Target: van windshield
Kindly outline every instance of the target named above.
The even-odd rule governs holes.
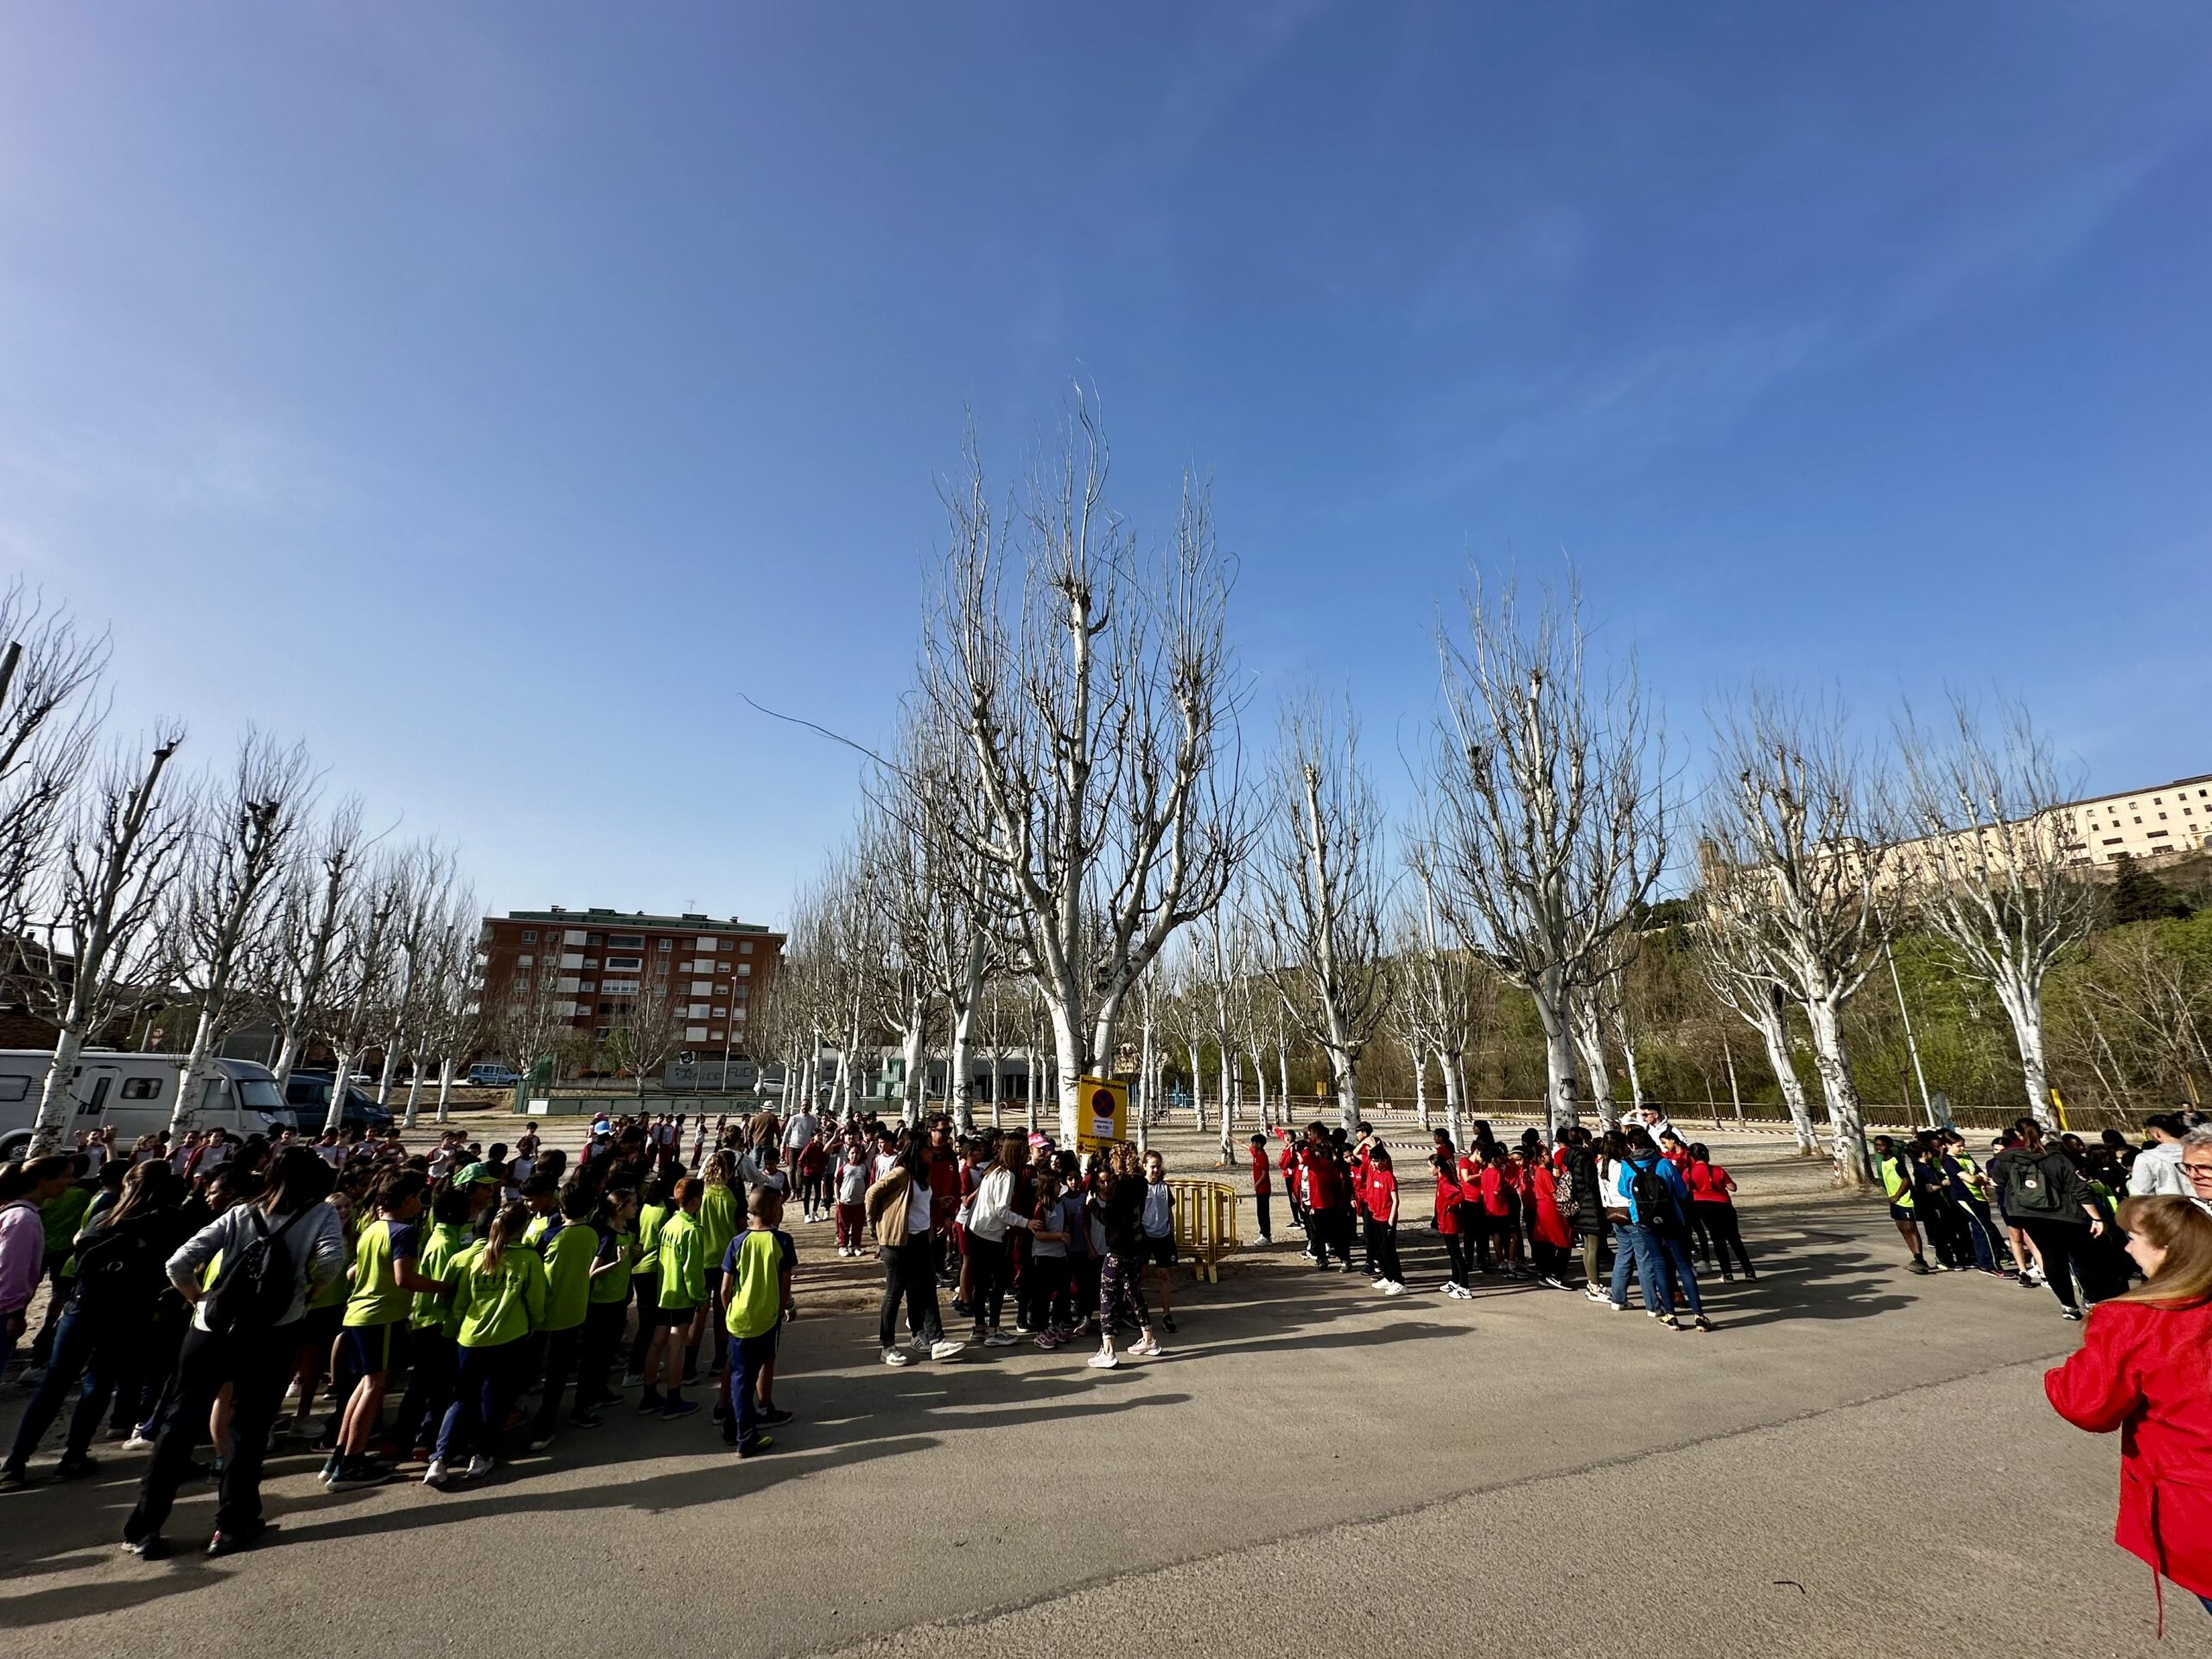
[[[241,1103],[246,1109],[263,1111],[281,1109],[283,1101],[273,1081],[264,1079],[246,1079],[238,1083],[237,1087]]]

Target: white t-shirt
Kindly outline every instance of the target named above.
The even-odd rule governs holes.
[[[916,1179],[912,1182],[906,1212],[906,1230],[909,1237],[927,1232],[931,1226],[931,1189],[926,1180]]]
[[[869,1181],[869,1166],[865,1162],[849,1161],[840,1164],[838,1179],[838,1201],[842,1204],[857,1204],[863,1201]]]
[[[794,1151],[804,1147],[813,1138],[817,1126],[817,1121],[811,1114],[802,1110],[788,1120],[784,1127],[783,1145],[787,1149]]]

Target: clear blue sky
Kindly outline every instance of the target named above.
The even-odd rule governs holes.
[[[1263,702],[1287,676],[1348,683],[1382,763],[1433,699],[1428,628],[1469,563],[1542,572],[1571,551],[1610,643],[1635,645],[1687,736],[1707,698],[1751,672],[1837,688],[1865,715],[1954,683],[2019,690],[2100,787],[2211,769],[2212,13],[2200,4],[1691,5],[340,5],[15,4],[0,16],[0,561],[114,633],[119,721],[181,713],[207,755],[251,718],[306,737],[338,786],[460,844],[489,905],[687,907],[773,920],[855,801],[850,758],[750,714],[740,690],[873,739],[912,663],[919,573],[939,543],[934,489],[971,407],[1002,473],[1078,373],[1104,397],[1122,506],[1161,526],[1185,461],[1212,472],[1224,540],[1242,561],[1236,624]]]

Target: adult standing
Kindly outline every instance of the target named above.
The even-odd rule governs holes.
[[[28,1309],[46,1267],[47,1244],[42,1207],[67,1190],[75,1179],[75,1164],[72,1156],[55,1154],[0,1167],[0,1375],[3,1375],[16,1346],[28,1329]]]
[[[266,1534],[259,1492],[263,1463],[309,1297],[336,1281],[345,1269],[346,1245],[340,1217],[327,1201],[334,1182],[332,1172],[314,1150],[294,1147],[276,1165],[269,1191],[258,1203],[238,1205],[191,1237],[168,1260],[167,1276],[194,1311],[156,1431],[154,1451],[124,1534],[126,1547],[149,1560],[169,1554],[161,1534],[217,1395],[227,1384],[232,1391],[232,1449],[223,1468],[211,1557],[252,1546]],[[212,1290],[203,1294],[200,1274],[219,1253],[224,1267]]]
[[[2164,1195],[2185,1197],[2194,1196],[2181,1167],[2183,1141],[2188,1132],[2180,1117],[2174,1114],[2156,1114],[2145,1120],[2147,1143],[2137,1155],[2128,1172],[2126,1188],[2130,1197]]]
[[[2199,1209],[2212,1214],[2212,1126],[2200,1125],[2191,1128],[2183,1138],[2180,1169],[2189,1185],[2189,1195]]]
[[[2075,1281],[2079,1276],[2081,1293],[2092,1303],[2103,1301],[2121,1289],[2103,1253],[2091,1246],[2105,1234],[2104,1213],[2096,1193],[2063,1149],[2046,1143],[2034,1118],[2024,1116],[2013,1124],[2014,1142],[1992,1160],[1989,1174],[1999,1185],[2005,1214],[2031,1239],[2043,1262],[2047,1282],[2060,1302],[2063,1317],[2079,1321],[2082,1317]]]
[[[910,1135],[901,1140],[885,1173],[866,1192],[865,1208],[886,1272],[879,1326],[883,1360],[887,1366],[903,1366],[910,1363],[909,1354],[897,1344],[897,1319],[901,1302],[906,1304],[907,1325],[917,1350],[934,1359],[948,1359],[963,1351],[964,1344],[944,1338],[938,1301],[931,1221],[932,1197],[922,1147]]]
[[[2212,1392],[2205,1382],[2212,1362],[2212,1219],[2177,1196],[2129,1199],[2118,1213],[2129,1254],[2146,1277],[2145,1284],[2094,1309],[2082,1350],[2044,1377],[2047,1398],[2066,1421],[2091,1432],[2122,1431],[2121,1487],[2115,1541],[2152,1567],[2155,1583],[2168,1577],[2212,1608]],[[2160,1630],[2163,1635],[2163,1592],[2159,1589]]]

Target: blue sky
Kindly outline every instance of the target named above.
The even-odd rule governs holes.
[[[1255,693],[1309,677],[1351,690],[1384,770],[1433,702],[1430,628],[1470,566],[1546,575],[1571,553],[1610,647],[1635,646],[1689,747],[1706,701],[1752,674],[1837,690],[1867,719],[1953,684],[2023,693],[2095,788],[2205,771],[2212,658],[2212,14],[2200,5],[12,5],[0,17],[0,562],[114,634],[118,723],[181,713],[211,756],[249,719],[306,737],[336,787],[460,846],[488,905],[687,908],[775,919],[855,804],[850,757],[749,712],[740,692],[874,739],[912,664],[920,575],[940,542],[932,477],[955,463],[967,410],[1003,477],[1079,375],[1103,397],[1122,508],[1163,531],[1184,465],[1210,472]]]

